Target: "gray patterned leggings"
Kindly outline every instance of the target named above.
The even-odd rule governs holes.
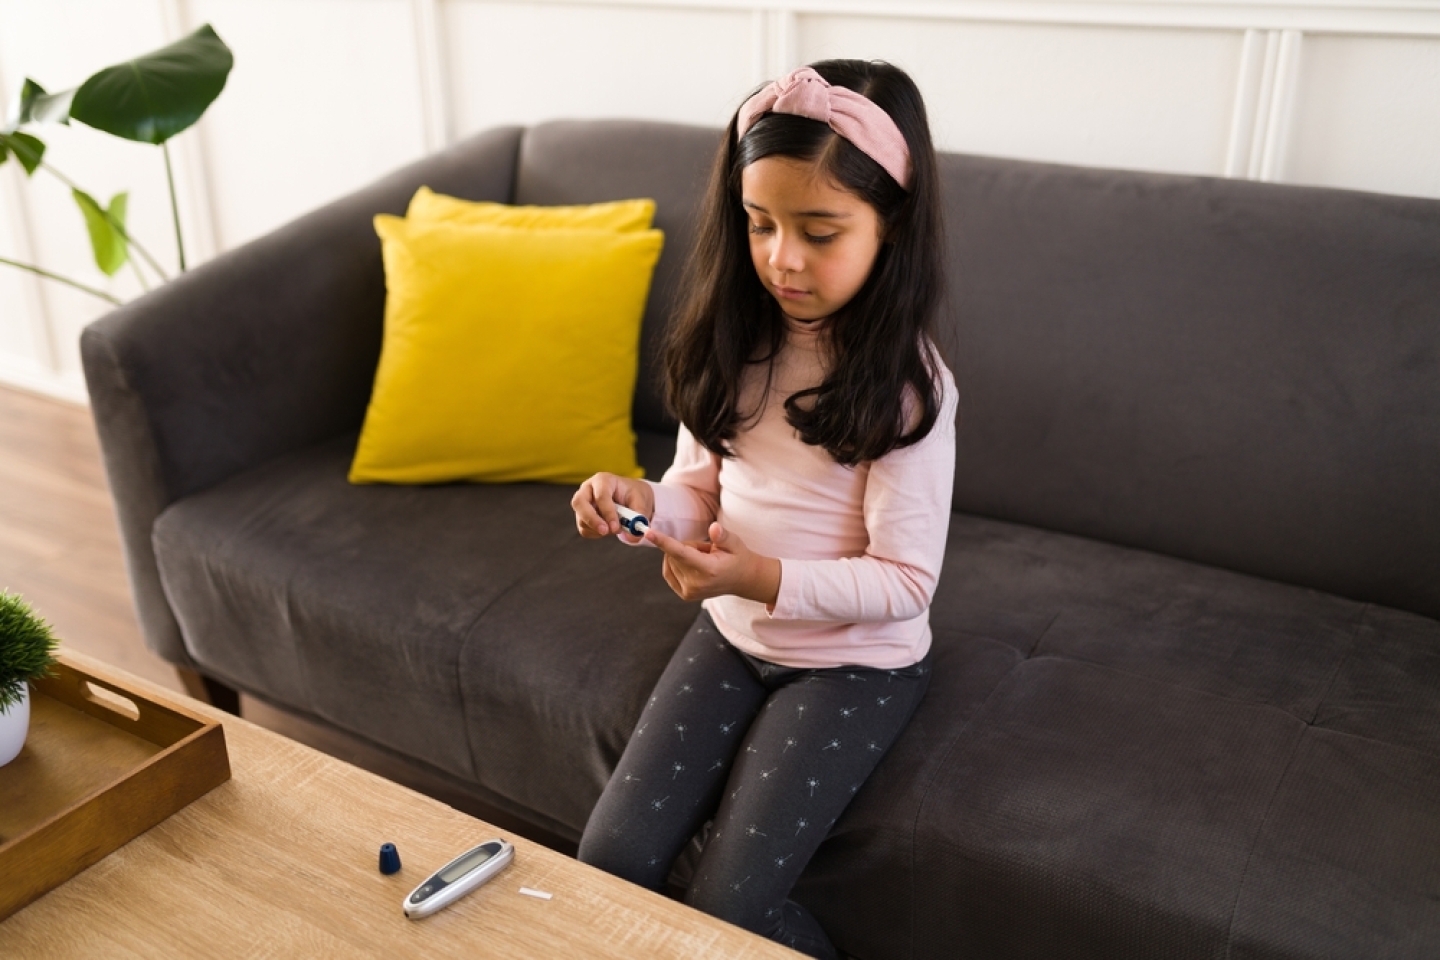
[[[855,667],[807,669],[780,666],[744,654],[724,640],[707,613],[701,614],[681,643],[655,689],[617,767],[590,818],[579,846],[578,859],[653,890],[662,891],[674,859],[708,819],[714,821],[685,900],[696,908],[816,957],[834,957],[834,947],[811,914],[787,896],[826,834],[907,723],[929,684],[929,657],[897,671]]]

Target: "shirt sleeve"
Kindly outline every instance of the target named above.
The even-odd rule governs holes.
[[[865,522],[870,542],[863,556],[830,560],[781,560],[781,582],[771,619],[852,622],[903,621],[925,614],[932,600],[943,561],[954,485],[956,390],[948,371],[941,372],[941,409],[931,432],[919,443],[895,450],[871,464],[864,499]]]
[[[720,488],[719,476],[720,458],[697,441],[683,423],[679,428],[674,461],[659,482],[647,481],[652,489],[655,505],[654,514],[650,519],[656,530],[675,539],[693,541],[708,539],[708,526],[718,515]]]

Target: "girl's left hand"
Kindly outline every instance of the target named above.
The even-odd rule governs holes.
[[[709,526],[710,542],[680,541],[660,533],[651,526],[644,537],[665,553],[663,572],[666,581],[680,598],[688,601],[701,600],[724,595],[734,595],[773,606],[777,598],[781,572],[780,560],[752,552],[736,535],[725,531],[718,522]]]

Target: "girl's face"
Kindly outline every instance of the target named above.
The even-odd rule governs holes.
[[[881,222],[876,210],[861,198],[834,185],[814,164],[783,157],[766,157],[747,166],[741,173],[742,203],[748,216],[751,258],[760,280],[787,316],[800,321],[816,321],[834,314],[853,298],[868,277],[882,243]]]

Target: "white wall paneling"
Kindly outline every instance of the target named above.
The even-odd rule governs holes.
[[[546,2],[489,2],[485,0],[449,0],[445,3],[451,92],[459,135],[502,124],[530,124],[547,118],[638,117],[717,126],[725,123],[738,101],[755,84],[752,10]]]
[[[807,14],[817,13],[864,16],[1023,23],[1243,30],[1252,28],[1352,34],[1440,36],[1440,5],[1431,0],[1200,0],[623,0],[624,6],[673,9],[775,9]],[[573,5],[613,7],[622,5],[621,0],[564,0]]]
[[[1241,41],[1239,34],[1208,30],[1171,31],[1148,28],[946,21],[805,15],[800,18],[800,59],[807,62],[830,57],[876,56],[908,68],[925,96],[936,144],[941,149],[1095,165],[1132,167],[1189,173],[1221,173],[1233,99],[1231,86],[1239,68]]]
[[[42,279],[32,274],[5,265],[0,267],[0,329],[0,381],[16,383],[39,391],[66,396],[76,393],[61,386],[57,346],[54,342]],[[15,262],[35,264],[37,259],[29,241],[32,230],[22,183],[23,176],[18,165],[11,163],[12,170],[0,171],[0,214],[8,228],[0,237],[0,255]]]
[[[188,266],[194,266],[215,256],[222,247],[215,216],[214,200],[216,195],[211,183],[210,167],[204,127],[199,127],[173,138],[169,145],[175,170],[177,199]],[[193,32],[201,24],[188,21],[184,0],[157,0],[163,24],[165,42],[173,42]]]
[[[1244,177],[1249,175],[1254,141],[1254,132],[1266,67],[1269,61],[1270,32],[1247,28],[1245,32],[1241,56],[1241,67],[1236,88],[1224,175],[1228,177]]]
[[[59,372],[56,348],[52,339],[41,278],[5,265],[0,268],[0,303],[14,306],[0,312],[0,377],[41,389],[55,381]],[[6,170],[0,170],[0,215],[8,229],[0,233],[0,255],[14,261],[33,264],[37,261],[30,240],[33,230],[23,183],[24,175],[19,163],[9,162]],[[11,95],[8,78],[0,73],[0,103],[9,103]]]
[[[427,151],[427,123],[415,16],[410,0],[187,0],[189,22],[211,24],[236,54],[228,86],[200,123],[215,183],[214,200],[220,242],[228,249],[267,232],[302,213],[359,188],[386,171],[418,158]]]
[[[1440,197],[1440,43],[1421,37],[1306,36],[1300,65],[1284,181],[1434,197]]]
[[[757,10],[752,13],[755,29],[752,35],[752,86],[757,86],[769,80],[787,73],[801,63],[797,47],[797,14],[791,10]]]
[[[209,21],[236,53],[228,87],[203,120],[171,143],[187,252],[193,264],[239,245],[428,152],[487,127],[565,117],[636,117],[720,126],[755,86],[807,61],[836,56],[891,59],[911,72],[922,87],[940,148],[1055,161],[1440,196],[1440,0],[590,0],[0,0],[0,96],[31,76],[52,89],[73,85],[96,68],[162,45]],[[82,400],[77,332],[109,307],[79,293],[0,266],[0,381]],[[91,264],[83,223],[65,186],[43,175],[27,181],[13,162],[0,172],[0,255],[29,260],[129,299],[141,291],[131,270],[107,281]],[[128,188],[133,231],[169,270],[176,258],[162,158],[155,148],[125,143],[80,126],[44,130],[53,163],[101,199]]]
[[[1287,140],[1293,106],[1300,53],[1301,35],[1297,30],[1271,31],[1267,41],[1265,80],[1261,87],[1262,102],[1256,112],[1257,126],[1252,141],[1252,153],[1249,174],[1252,179],[1275,181],[1280,179],[1287,147]],[[1263,116],[1263,127],[1259,122]]]
[[[440,0],[411,0],[418,60],[422,115],[424,120],[425,145],[432,152],[450,144],[453,134],[451,112],[445,75],[443,31],[443,13]]]
[[[160,8],[155,1],[118,3],[111,0],[67,0],[51,3],[0,0],[0,68],[11,98],[26,76],[55,91],[75,85],[101,66],[162,45],[168,39]],[[103,203],[122,190],[129,191],[128,228],[165,268],[173,272],[176,257],[163,156],[154,146],[122,141],[79,124],[37,130],[48,145],[45,161]],[[85,225],[67,185],[43,170],[24,179],[12,161],[1,173],[9,180],[6,233],[24,232],[16,251],[32,262],[128,300],[143,290],[130,266],[108,280],[94,267]],[[29,316],[26,326],[43,328],[43,335],[30,336],[27,350],[6,342],[0,357],[0,377],[22,386],[73,399],[85,397],[78,355],[78,334],[85,324],[111,309],[105,302],[56,283],[44,282],[39,296],[21,296],[18,306]],[[10,314],[17,304],[8,298],[0,307]]]
[[[1224,175],[1269,181],[1281,180],[1294,107],[1302,36],[1298,31],[1262,31],[1251,29],[1245,32],[1240,74],[1235,97]]]

